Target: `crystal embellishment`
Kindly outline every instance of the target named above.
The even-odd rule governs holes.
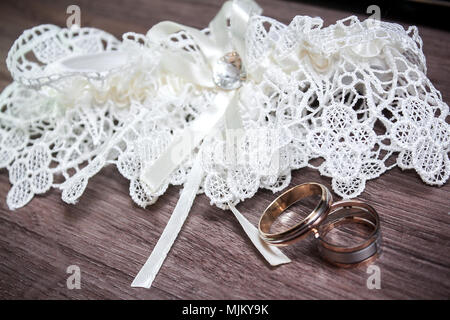
[[[229,52],[222,57],[218,60],[216,62],[213,67],[213,80],[216,85],[221,88],[225,90],[232,90],[236,89],[240,87],[242,82],[246,78],[246,74],[244,70],[240,56],[237,52]]]

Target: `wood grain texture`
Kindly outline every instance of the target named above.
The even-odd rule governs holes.
[[[91,180],[79,203],[74,206],[63,203],[57,190],[53,190],[42,196],[38,196],[26,207],[13,212],[8,210],[4,200],[10,187],[6,170],[0,171],[0,297],[6,299],[177,299],[181,298],[202,299],[294,299],[345,298],[368,299],[450,298],[450,188],[448,184],[440,188],[426,186],[414,172],[394,169],[377,180],[370,181],[360,199],[367,201],[377,209],[382,219],[383,254],[376,262],[381,271],[381,290],[369,290],[366,286],[368,275],[365,267],[354,269],[337,269],[321,262],[312,238],[284,250],[294,262],[275,268],[269,267],[252,246],[231,213],[211,206],[206,196],[199,196],[175,244],[150,290],[129,287],[132,281],[157,241],[177,201],[180,189],[172,186],[157,202],[146,210],[136,207],[128,195],[128,181],[113,168],[109,166]],[[172,20],[199,28],[205,27],[220,7],[221,1],[201,0],[181,0],[77,1],[82,13],[82,26],[94,26],[108,31],[118,37],[126,31],[145,32],[154,24],[163,20]],[[75,1],[42,1],[2,0],[0,6],[0,89],[4,88],[11,80],[4,61],[11,45],[23,30],[42,23],[65,25],[67,6]],[[429,78],[441,92],[445,101],[450,102],[450,33],[421,26],[420,33],[423,39]],[[298,14],[320,16],[329,24],[352,13],[293,2],[260,0],[265,14],[286,23]],[[259,191],[255,196],[237,207],[255,225],[261,212],[275,197],[270,191]],[[294,172],[291,185],[314,180],[330,187],[330,179],[322,177],[314,170],[302,169]],[[78,265],[81,269],[81,290],[69,290],[66,286],[68,265]]]

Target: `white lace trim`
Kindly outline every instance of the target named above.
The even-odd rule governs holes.
[[[210,135],[203,144],[201,157],[205,175],[201,189],[215,205],[225,209],[227,202],[236,203],[254,195],[260,187],[277,192],[289,185],[292,170],[307,167],[317,168],[322,175],[331,177],[333,190],[344,198],[356,197],[364,190],[366,181],[375,178],[397,165],[403,169],[415,169],[425,183],[443,185],[450,175],[448,106],[426,76],[426,69],[421,40],[414,26],[405,31],[400,25],[367,21],[361,22],[354,16],[323,29],[321,19],[298,16],[287,26],[275,20],[261,16],[253,16],[248,27],[246,39],[246,69],[249,77],[239,92],[239,111],[244,121],[245,135],[237,147],[245,161],[237,163],[222,158],[226,143],[222,134]],[[90,178],[108,164],[116,165],[120,173],[130,181],[130,195],[137,204],[144,207],[155,202],[170,184],[183,184],[191,167],[191,160],[185,161],[157,192],[151,192],[139,180],[141,169],[159,157],[176,134],[212,104],[216,91],[188,83],[176,75],[161,73],[158,62],[165,50],[183,50],[201,62],[202,58],[188,32],[178,32],[162,43],[155,43],[142,34],[126,33],[122,42],[103,31],[91,28],[63,29],[50,25],[44,25],[25,31],[8,53],[7,64],[14,81],[0,95],[0,167],[7,167],[12,186],[7,197],[7,204],[12,209],[24,206],[37,194],[44,193],[53,187],[62,190],[62,200],[74,204],[83,193]],[[128,62],[123,66],[93,73],[64,73],[56,63],[65,56],[121,51]],[[257,161],[252,161],[256,150],[251,147],[255,142],[260,146]],[[318,158],[322,160],[318,166],[312,160]]]

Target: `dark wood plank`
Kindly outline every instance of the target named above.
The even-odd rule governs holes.
[[[106,298],[167,299],[190,298],[198,299],[225,298],[263,299],[272,298],[302,299],[307,298],[450,298],[450,292],[450,196],[449,184],[439,188],[426,186],[414,172],[395,169],[374,181],[370,181],[360,198],[367,201],[377,209],[382,219],[384,252],[376,262],[381,271],[381,290],[368,290],[366,267],[351,269],[337,269],[321,262],[312,238],[284,250],[294,263],[271,269],[253,248],[231,213],[211,206],[206,196],[199,196],[181,233],[150,290],[131,288],[130,284],[158,239],[178,199],[180,188],[172,187],[152,206],[146,210],[136,207],[128,195],[128,182],[111,166],[91,180],[84,195],[76,206],[63,204],[58,191],[52,190],[45,195],[36,197],[27,207],[12,212],[7,209],[5,199],[10,186],[5,170],[0,173],[0,297],[8,299],[25,298],[85,298],[89,299]],[[171,20],[201,28],[205,26],[219,9],[221,1],[187,0],[118,1],[79,1],[82,13],[82,25],[103,28],[118,37],[126,31],[144,32],[160,20]],[[23,30],[42,23],[65,24],[67,7],[72,1],[30,1],[17,0],[0,2],[0,60],[4,61],[11,45]],[[449,60],[450,38],[447,32],[424,27],[420,29],[428,64],[428,76],[442,93],[445,102],[450,100]],[[267,15],[286,23],[296,14],[320,16],[329,24],[352,13],[297,3],[264,0],[260,2]],[[253,198],[239,205],[239,209],[255,224],[264,208],[275,197],[269,191],[260,191]],[[322,177],[314,170],[302,169],[293,173],[292,185],[315,180],[330,186],[330,179]],[[70,290],[66,288],[67,266],[76,264],[81,268],[81,290]],[[4,88],[11,80],[5,64],[0,63],[0,88]]]

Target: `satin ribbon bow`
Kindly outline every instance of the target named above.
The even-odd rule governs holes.
[[[162,73],[174,75],[200,87],[210,89],[216,93],[213,104],[197,117],[180,134],[176,135],[168,147],[154,163],[143,168],[140,179],[152,191],[157,190],[169,177],[193,152],[195,148],[200,148],[204,138],[219,128],[222,122],[225,121],[225,129],[243,129],[237,103],[239,96],[239,89],[225,90],[218,87],[213,80],[213,65],[223,57],[232,52],[238,54],[244,66],[246,54],[245,38],[248,22],[252,14],[260,14],[262,10],[253,0],[234,0],[225,3],[215,18],[210,22],[208,34],[200,30],[168,21],[161,22],[149,30],[146,36],[149,41],[158,44],[163,44],[173,35],[182,31],[190,36],[201,54],[202,61],[195,60],[192,55],[183,50],[175,50],[168,48],[164,51],[158,66]],[[153,281],[178,235],[184,222],[187,217],[200,186],[204,173],[199,158],[200,150],[187,177],[179,199],[168,223],[150,256],[133,281],[132,286],[150,288]],[[127,54],[119,50],[105,53],[72,55],[57,61],[48,67],[47,72],[55,71],[58,77],[80,73],[106,73],[127,63]],[[267,245],[260,239],[257,229],[238,211],[232,203],[227,204],[254,245],[272,266],[291,262],[279,249]]]
[[[243,129],[240,115],[237,109],[237,102],[239,90],[223,90],[217,87],[213,80],[213,67],[216,62],[230,52],[236,52],[240,57],[245,67],[245,37],[248,22],[251,14],[261,14],[261,8],[251,0],[237,0],[226,2],[215,18],[210,22],[208,35],[199,30],[172,22],[166,21],[158,24],[148,31],[147,36],[150,41],[161,42],[167,40],[169,36],[180,31],[184,31],[195,41],[205,60],[205,64],[193,61],[192,56],[182,50],[165,52],[160,65],[164,72],[172,73],[202,87],[215,88],[218,92],[211,107],[197,117],[183,132],[176,136],[164,153],[153,163],[142,171],[141,181],[147,184],[149,190],[157,190],[177,167],[184,161],[209,133],[218,127],[221,121],[225,121],[225,129]],[[195,160],[177,204],[165,229],[150,256],[133,281],[132,286],[150,288],[154,279],[163,263],[181,228],[190,210],[201,183],[203,175],[202,167],[198,155]],[[268,246],[260,239],[257,229],[236,209],[232,203],[227,204],[254,245],[271,265],[277,265],[291,262],[278,248]]]

